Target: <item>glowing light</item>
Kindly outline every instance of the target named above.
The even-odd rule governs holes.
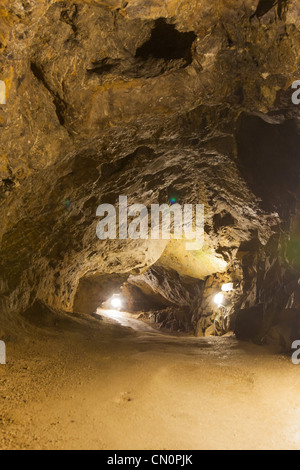
[[[224,296],[221,292],[217,294],[214,298],[214,303],[220,307],[222,306],[224,300]]]
[[[229,292],[233,291],[234,287],[233,283],[226,283],[228,284],[224,284],[222,287],[222,291],[225,292]]]
[[[118,297],[113,297],[110,302],[112,308],[116,309],[120,309],[122,306],[122,302],[120,298]]]

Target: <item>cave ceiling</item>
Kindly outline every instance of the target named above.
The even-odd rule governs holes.
[[[298,211],[299,143],[299,111],[291,102],[291,84],[300,77],[299,62],[300,38],[300,1],[206,0],[88,0],[69,1],[41,0],[2,0],[0,7],[0,78],[6,84],[6,104],[0,107],[0,209],[2,222],[0,228],[0,290],[2,307],[7,313],[24,309],[37,298],[56,308],[71,310],[80,280],[88,276],[109,275],[140,276],[155,264],[186,278],[201,280],[235,265],[242,247],[254,240],[263,248],[283,232],[289,233],[291,219]],[[205,205],[205,243],[202,252],[186,253],[182,243],[174,241],[113,240],[101,241],[96,238],[96,208],[101,203],[115,204],[120,194],[127,195],[130,202],[150,204],[167,202],[173,188],[181,202]]]

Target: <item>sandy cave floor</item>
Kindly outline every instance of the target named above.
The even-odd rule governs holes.
[[[300,367],[293,366],[289,358],[270,355],[264,348],[237,342],[233,337],[202,339],[167,336],[141,327],[139,331],[120,326],[115,320],[105,318],[103,322],[95,321],[90,323],[79,318],[74,322],[58,324],[54,330],[29,327],[21,341],[14,337],[7,345],[7,366],[0,366],[0,449],[96,449],[125,450],[266,449],[300,449]]]

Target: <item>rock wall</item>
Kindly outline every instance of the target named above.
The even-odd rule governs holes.
[[[205,304],[206,290],[231,276],[238,278],[241,288],[236,293],[229,315],[234,317],[242,310],[263,304],[262,331],[270,328],[286,301],[285,286],[299,277],[298,222],[299,215],[298,184],[299,112],[291,102],[291,83],[299,77],[300,1],[222,0],[216,4],[207,0],[148,0],[82,0],[65,2],[36,0],[3,0],[0,9],[0,79],[6,83],[7,104],[0,106],[1,151],[0,156],[0,209],[2,220],[0,231],[0,301],[2,322],[29,308],[38,298],[53,308],[68,310],[89,308],[81,289],[86,279],[102,279],[146,275],[160,268],[182,280],[182,299],[187,299],[186,279],[205,283],[204,298],[195,292],[188,304],[191,327],[204,334],[212,323],[210,309]],[[183,243],[149,240],[102,242],[96,238],[96,208],[101,203],[116,203],[120,194],[127,195],[130,203],[167,203],[174,190],[182,203],[203,203],[205,207],[205,246],[200,252],[186,254]],[[170,298],[167,287],[160,295]]]

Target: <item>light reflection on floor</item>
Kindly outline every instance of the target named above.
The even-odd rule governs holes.
[[[127,312],[120,311],[116,310],[111,310],[103,309],[99,308],[96,313],[107,319],[112,320],[118,323],[124,327],[130,328],[138,331],[142,331],[152,333],[160,334],[160,332],[144,322],[138,319],[133,315]]]

